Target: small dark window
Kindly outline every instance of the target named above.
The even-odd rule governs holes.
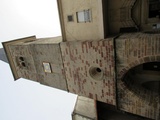
[[[68,15],[68,22],[72,22],[73,20],[73,16],[72,15]]]
[[[26,65],[23,61],[21,64],[23,67],[26,67]]]
[[[24,61],[24,58],[23,57],[19,57],[20,61]]]
[[[149,18],[151,18],[160,17],[160,1],[158,0],[149,0]]]
[[[17,65],[21,68],[27,68],[26,62],[24,57],[20,56],[16,57],[16,59]]]

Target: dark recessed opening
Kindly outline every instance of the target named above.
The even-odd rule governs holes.
[[[151,91],[153,91],[157,93],[159,92],[160,94],[160,81],[148,81],[150,82],[146,82],[142,84],[143,87]],[[154,86],[154,87],[153,88],[153,86]]]
[[[101,69],[99,68],[96,69],[97,72],[101,72]]]
[[[102,69],[101,69],[98,67],[92,67],[89,69],[89,73],[92,78],[96,80],[101,80],[103,77],[103,73]]]
[[[68,21],[71,22],[73,21],[73,16],[72,15],[68,15]]]
[[[160,62],[149,62],[147,63],[141,64],[135,67],[130,69],[125,75],[123,79],[124,82],[129,89],[135,91],[136,93],[138,89],[148,90],[152,92],[154,92],[158,94],[160,94]]]
[[[160,32],[159,30],[153,30],[151,31],[146,31],[143,33],[150,34],[159,34]]]
[[[21,64],[23,67],[26,67],[26,65],[23,61]]]
[[[19,57],[20,60],[23,61],[24,61],[24,58],[23,57]]]
[[[158,0],[149,0],[149,18],[154,18],[158,16],[159,18],[160,16],[160,1]]]
[[[151,62],[147,63],[144,63],[143,66],[143,70],[149,70],[156,71],[160,71],[160,62]]]
[[[127,33],[134,32],[138,32],[138,29],[135,27],[124,27],[120,28],[120,33]]]

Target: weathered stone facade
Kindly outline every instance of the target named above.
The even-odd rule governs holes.
[[[116,58],[117,78],[117,86],[118,92],[117,90],[118,98],[118,108],[125,111],[142,116],[154,119],[159,118],[160,114],[160,97],[159,93],[157,93],[150,91],[146,89],[141,86],[134,84],[134,80],[135,81],[133,77],[127,76],[127,72],[131,69],[135,67],[144,63],[153,62],[159,62],[160,60],[160,35],[158,34],[149,34],[136,33],[132,34],[125,34],[116,39],[116,52],[117,60]]]
[[[142,84],[143,82],[147,82],[147,78],[148,74],[151,75],[151,79],[155,80],[159,79],[159,71],[146,71],[142,69],[144,63],[155,62],[160,62],[160,35],[158,34],[132,33],[127,34],[123,34],[119,36],[105,39],[101,40],[91,41],[76,41],[60,42],[56,42],[57,38],[47,39],[39,39],[29,42],[23,42],[23,39],[22,39],[15,43],[3,46],[9,49],[10,56],[7,58],[14,63],[15,69],[12,65],[15,71],[13,73],[18,75],[17,79],[21,77],[39,82],[42,84],[46,85],[63,90],[83,96],[87,97],[112,105],[117,106],[118,109],[144,117],[158,120],[160,115],[160,97],[159,92],[155,92],[151,90],[146,89]],[[21,61],[25,63],[21,67]],[[44,66],[44,62],[46,66]]]
[[[73,0],[57,0],[61,26],[62,30],[62,38],[57,38],[37,39],[34,37],[25,38],[13,41],[3,43],[15,80],[21,77],[36,81],[42,84],[94,99],[116,107],[119,110],[124,111],[147,118],[159,120],[160,118],[160,60],[160,20],[159,14],[160,6],[159,8],[160,0]],[[144,66],[151,63],[153,64],[153,68],[157,69],[157,71],[153,70],[146,70]],[[151,83],[147,89],[149,81]],[[150,89],[156,87],[156,90]],[[159,65],[154,65],[153,63],[159,64]],[[155,13],[157,14],[150,15],[150,14]],[[136,32],[134,33],[128,33],[130,32]]]
[[[23,39],[21,39],[15,43],[5,47],[9,49],[10,57],[10,61],[13,61],[13,65],[14,71],[18,77],[14,79],[20,78],[24,78],[39,82],[42,84],[46,85],[71,92],[80,95],[85,96],[97,100],[108,103],[109,104],[116,105],[115,84],[115,73],[114,48],[114,44],[113,39],[115,38],[110,38],[102,40],[92,41],[85,41],[67,42],[57,43],[55,42],[56,38],[49,39],[51,40],[45,39],[39,39],[32,41],[28,41],[23,42]],[[45,72],[44,68],[43,63],[48,63],[50,67],[50,72]]]
[[[59,43],[59,40],[62,40],[57,37],[57,38],[36,39],[35,39],[31,37],[32,38],[26,38],[18,40],[14,43],[10,43],[12,44],[8,45],[7,46],[8,42],[6,42],[5,48],[8,49],[8,55],[9,60],[13,62],[12,68],[14,76],[16,76],[15,79],[22,78],[20,77],[24,78],[39,82],[42,84],[57,88],[62,90],[66,90],[67,92],[67,87],[65,77],[62,59],[61,55],[61,51]],[[45,67],[43,64],[45,63],[49,65],[47,67],[52,71],[50,72],[45,72]],[[26,40],[29,39],[28,41],[23,41]],[[9,55],[10,52],[10,57]]]

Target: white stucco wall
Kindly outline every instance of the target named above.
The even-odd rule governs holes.
[[[104,37],[103,23],[102,6],[102,1],[100,0],[61,0],[59,5],[60,9],[61,7],[62,13],[60,11],[60,14],[62,18],[61,23],[63,31],[65,36],[64,38],[66,39],[65,41],[83,40],[96,40],[103,39]],[[83,10],[87,10],[90,9],[91,11],[91,22],[82,23],[78,23],[77,21],[77,17],[76,12],[83,11]],[[68,18],[66,17],[69,15],[73,15],[74,22],[68,22]],[[63,26],[62,24],[63,21]]]
[[[88,98],[80,96],[78,96],[77,101],[75,105],[74,112],[73,110],[72,116],[72,120],[97,120],[97,117],[96,104],[95,100]]]

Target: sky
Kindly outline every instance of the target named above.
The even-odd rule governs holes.
[[[38,83],[29,80],[21,79],[14,81],[10,68],[8,64],[0,60],[0,120],[71,120],[71,114],[73,110],[76,100],[76,95],[65,92],[57,89],[42,85]],[[0,0],[0,42],[8,41],[11,40],[30,36],[35,35],[39,38],[52,37],[57,36],[61,36],[61,32],[60,27],[56,0]],[[3,46],[0,44],[0,48]]]

